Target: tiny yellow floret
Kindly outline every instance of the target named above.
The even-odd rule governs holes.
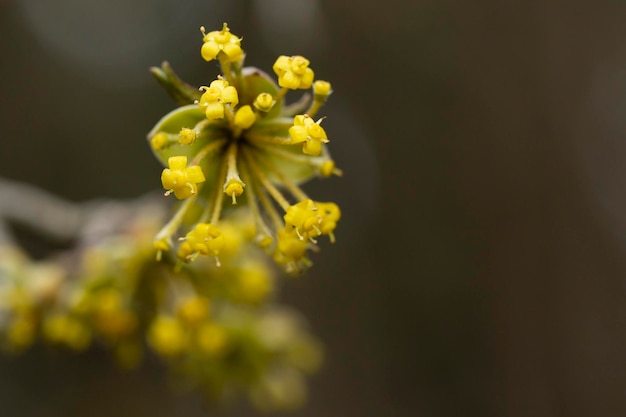
[[[226,62],[238,61],[243,58],[243,51],[240,45],[242,39],[232,34],[226,23],[224,23],[221,31],[212,31],[208,33],[205,33],[205,28],[201,27],[200,29],[203,35],[203,45],[201,48],[201,55],[207,62],[217,58],[221,54]]]
[[[275,104],[275,101],[272,96],[268,93],[260,93],[256,98],[253,105],[257,110],[264,112],[269,112]]]
[[[257,304],[263,302],[273,290],[273,284],[270,273],[264,264],[256,263],[252,263],[249,265],[245,265],[237,276],[237,290],[235,294],[237,300],[249,304]]]
[[[182,128],[179,134],[179,142],[184,145],[188,145],[193,143],[196,139],[197,135],[195,131],[195,130],[187,128]]]
[[[220,230],[214,225],[207,223],[198,223],[194,229],[187,234],[184,240],[181,244],[178,254],[179,258],[188,261],[193,260],[195,256],[201,255],[210,256],[218,256],[220,252],[224,247],[224,238]]]
[[[320,231],[324,235],[328,235],[333,244],[335,240],[334,231],[341,216],[341,212],[337,204],[330,202],[325,203],[317,202],[316,204],[320,215],[322,219],[322,221],[319,226]]]
[[[223,189],[225,194],[226,194],[232,198],[233,204],[236,204],[236,197],[240,196],[243,193],[245,185],[239,178],[230,178],[224,185]]]
[[[313,87],[314,95],[317,96],[325,96],[323,97],[330,95],[332,92],[331,84],[326,81],[318,80],[313,83]]]
[[[34,316],[27,314],[20,314],[16,316],[7,329],[5,334],[10,345],[13,349],[20,350],[27,348],[34,342],[36,335],[36,324]]]
[[[151,146],[154,150],[158,150],[162,149],[167,145],[168,141],[168,137],[166,133],[160,132],[153,136],[150,142]]]
[[[201,168],[198,165],[187,167],[187,156],[177,156],[168,158],[168,166],[170,167],[163,170],[161,178],[163,187],[167,190],[165,194],[168,195],[172,193],[179,199],[185,199],[197,194],[197,184],[206,181]]]
[[[320,167],[320,172],[321,176],[327,178],[333,175],[335,168],[335,162],[332,160],[328,160],[324,162],[323,162],[321,166]]]
[[[274,238],[269,234],[264,232],[260,232],[255,238],[255,241],[260,248],[267,248],[271,246],[274,241]]]
[[[301,240],[305,238],[313,238],[322,234],[322,233],[319,227],[323,220],[315,203],[310,199],[306,199],[288,208],[284,217],[285,224],[294,228],[297,235]]]
[[[200,296],[195,296],[184,299],[179,305],[177,311],[178,317],[185,323],[191,326],[195,326],[199,324],[208,317],[210,302],[206,297]]]
[[[213,323],[204,323],[200,328],[197,335],[197,342],[201,350],[211,355],[218,356],[224,353],[228,347],[228,335],[225,329],[222,327]]]
[[[248,129],[256,121],[256,117],[250,105],[246,105],[241,107],[236,111],[234,120],[235,126],[241,129]]]
[[[219,119],[224,117],[225,105],[229,104],[234,108],[238,103],[238,94],[236,88],[230,85],[226,80],[219,79],[212,82],[209,87],[204,86],[200,87],[200,91],[204,91],[198,103],[201,109],[205,111],[207,119],[212,120]]]
[[[167,238],[161,238],[159,239],[154,241],[153,243],[153,247],[157,250],[163,251],[167,251],[170,249],[171,245]]]
[[[288,57],[283,55],[276,60],[273,66],[273,70],[277,74],[279,86],[295,90],[296,89],[306,89],[310,88],[314,78],[314,72],[309,66],[309,60],[301,56],[296,56]]]
[[[286,229],[282,229],[277,232],[277,243],[274,255],[274,258],[277,263],[282,264],[296,263],[304,259],[308,245],[308,242],[299,238],[294,232]]]
[[[148,332],[148,341],[157,352],[164,356],[176,356],[183,352],[187,346],[187,335],[184,330],[179,321],[172,317],[164,315],[159,315],[152,323]]]
[[[46,318],[43,324],[43,331],[48,340],[54,343],[62,344],[77,351],[81,351],[87,348],[91,341],[91,333],[84,323],[75,318],[68,315],[58,314]]]
[[[303,153],[309,155],[316,156],[321,154],[322,148],[322,143],[329,143],[325,130],[320,126],[322,119],[320,119],[315,123],[312,118],[307,115],[298,115],[294,117],[294,125],[288,129],[292,144],[303,143]]]

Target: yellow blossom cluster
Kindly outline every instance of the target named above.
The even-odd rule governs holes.
[[[225,23],[221,30],[207,32],[202,28],[201,56],[207,61],[218,60],[222,74],[196,92],[177,78],[167,65],[152,71],[182,105],[161,119],[147,137],[156,156],[166,167],[161,176],[163,188],[182,202],[173,217],[156,236],[154,244],[159,259],[170,252],[175,241],[181,241],[176,252],[180,263],[194,262],[199,256],[209,256],[220,264],[222,222],[236,205],[245,206],[254,220],[255,241],[289,272],[300,272],[311,264],[307,254],[317,246],[317,236],[326,235],[334,243],[334,232],[341,215],[340,209],[335,203],[313,201],[299,185],[316,176],[323,178],[341,174],[327,148],[329,138],[319,119],[313,119],[332,91],[330,82],[316,79],[309,60],[302,56],[279,56],[273,66],[277,81],[257,68],[243,66],[245,54],[241,47],[241,37],[235,36]],[[312,89],[312,94],[287,106],[286,97],[289,91]]]
[[[175,370],[185,369],[184,375],[191,383],[214,399],[220,399],[224,393],[240,391],[262,410],[289,410],[301,404],[306,394],[304,378],[318,366],[322,356],[319,345],[292,312],[274,303],[275,278],[265,255],[248,239],[253,222],[242,209],[223,222],[220,230],[209,224],[199,224],[188,234],[179,249],[188,253],[197,252],[212,256],[219,253],[225,264],[218,268],[210,259],[201,259],[178,272],[154,259],[152,237],[163,220],[164,207],[149,207],[142,203],[142,208],[114,234],[74,251],[75,266],[52,260],[34,262],[16,248],[0,247],[0,349],[16,354],[41,343],[79,353],[97,345],[109,350],[116,362],[124,368],[135,368],[149,349]]]

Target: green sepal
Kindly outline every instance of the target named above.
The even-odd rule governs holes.
[[[168,62],[164,61],[161,65],[161,67],[151,67],[150,72],[154,75],[157,80],[166,90],[175,101],[181,106],[191,104],[200,99],[201,94],[199,90],[195,88],[183,81],[177,76]]]

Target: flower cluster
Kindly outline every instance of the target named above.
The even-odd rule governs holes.
[[[293,409],[302,403],[306,397],[305,375],[315,370],[321,359],[320,345],[307,331],[301,319],[293,312],[274,303],[275,277],[264,253],[248,240],[253,226],[249,217],[240,210],[223,222],[218,237],[213,226],[200,226],[181,246],[181,251],[211,253],[218,243],[224,266],[218,268],[210,259],[201,259],[176,273],[164,263],[155,261],[152,238],[162,222],[165,209],[142,202],[142,208],[117,232],[89,245],[73,250],[71,264],[67,263],[69,257],[35,262],[15,248],[0,247],[0,348],[13,353],[25,351],[39,341],[59,348],[81,353],[95,345],[106,348],[121,366],[129,368],[137,367],[146,353],[156,354],[212,400],[221,400],[227,393],[243,392],[259,409],[272,411]],[[210,236],[209,243],[201,243],[205,235]]]
[[[255,68],[242,66],[245,56],[240,40],[225,24],[221,30],[207,33],[202,27],[203,43],[200,54],[207,61],[218,60],[223,75],[196,90],[181,81],[166,64],[152,70],[159,80],[182,105],[161,119],[148,135],[154,153],[166,166],[160,177],[166,195],[173,194],[181,203],[173,217],[156,236],[154,243],[159,258],[174,252],[181,264],[196,260],[200,256],[212,257],[219,266],[223,248],[222,223],[236,205],[246,206],[254,221],[254,240],[289,272],[299,272],[311,264],[307,256],[309,250],[316,248],[318,237],[325,235],[334,243],[334,231],[341,214],[336,203],[314,201],[301,189],[300,184],[315,176],[324,178],[340,174],[326,147],[329,139],[320,119],[313,119],[332,91],[330,82],[315,79],[309,61],[301,56],[280,56],[273,66],[277,83],[267,74]],[[284,100],[289,90],[313,89],[312,93],[289,105]],[[171,250],[176,243],[179,249]]]

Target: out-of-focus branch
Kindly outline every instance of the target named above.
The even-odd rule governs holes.
[[[85,212],[77,205],[59,198],[49,193],[27,184],[0,178],[0,244],[12,244],[13,239],[6,224],[10,221],[21,224],[47,237],[60,242],[66,242],[76,237],[84,224],[87,216]]]
[[[141,209],[146,209],[150,207],[164,209],[164,205],[151,194],[128,201],[121,201],[109,199],[99,199],[81,203],[75,203],[64,200],[50,193],[25,183],[0,178],[0,246],[15,243],[13,236],[8,225],[13,222],[23,225],[40,235],[60,243],[76,240],[78,244],[93,242],[115,233],[126,224]]]

